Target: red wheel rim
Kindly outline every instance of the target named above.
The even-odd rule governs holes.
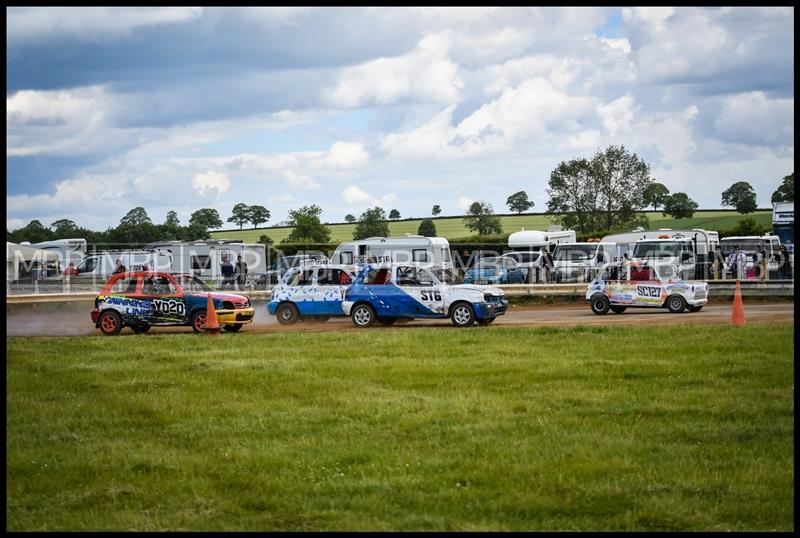
[[[206,315],[204,314],[198,314],[195,318],[195,326],[198,330],[202,330],[206,322]]]
[[[102,319],[101,325],[104,331],[108,332],[112,332],[116,329],[117,323],[115,318],[111,315],[107,315]]]

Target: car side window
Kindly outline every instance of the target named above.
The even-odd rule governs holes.
[[[111,288],[111,293],[130,294],[135,293],[136,289],[137,281],[137,277],[127,277],[121,278],[114,283]]]
[[[287,281],[287,285],[292,286],[304,286],[312,284],[313,274],[313,270],[299,270],[291,274]]]
[[[171,295],[177,293],[177,289],[167,277],[161,276],[152,276],[154,277],[145,278],[142,284],[142,293],[148,295]]]
[[[351,283],[351,279],[347,272],[340,269],[323,268],[319,270],[317,279],[318,285],[346,285]]]

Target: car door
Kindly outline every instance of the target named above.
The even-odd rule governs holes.
[[[443,287],[428,269],[414,266],[398,266],[395,270],[393,276],[395,284],[402,292],[413,300],[408,306],[414,317],[441,317],[445,315],[444,306]]]
[[[149,303],[150,314],[145,321],[152,325],[181,325],[188,322],[186,305],[183,290],[179,287],[171,276],[165,273],[158,273],[154,274],[141,276],[138,288],[138,298],[145,302]]]
[[[316,289],[314,293],[315,300],[318,304],[316,307],[321,314],[330,315],[342,315],[342,309],[341,302],[344,300],[346,291],[353,279],[353,275],[342,269],[323,266],[316,269]]]

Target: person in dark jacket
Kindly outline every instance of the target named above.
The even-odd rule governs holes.
[[[791,264],[788,252],[785,245],[781,245],[779,249],[779,253],[778,260],[780,264],[779,267],[779,279],[792,279],[792,271]]]

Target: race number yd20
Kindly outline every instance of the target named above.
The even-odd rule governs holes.
[[[440,292],[436,290],[421,290],[421,299],[424,301],[440,301],[442,298]]]
[[[183,302],[171,300],[170,301],[164,300],[153,300],[153,305],[156,311],[166,314],[175,314],[183,316],[185,312],[185,306]]]

